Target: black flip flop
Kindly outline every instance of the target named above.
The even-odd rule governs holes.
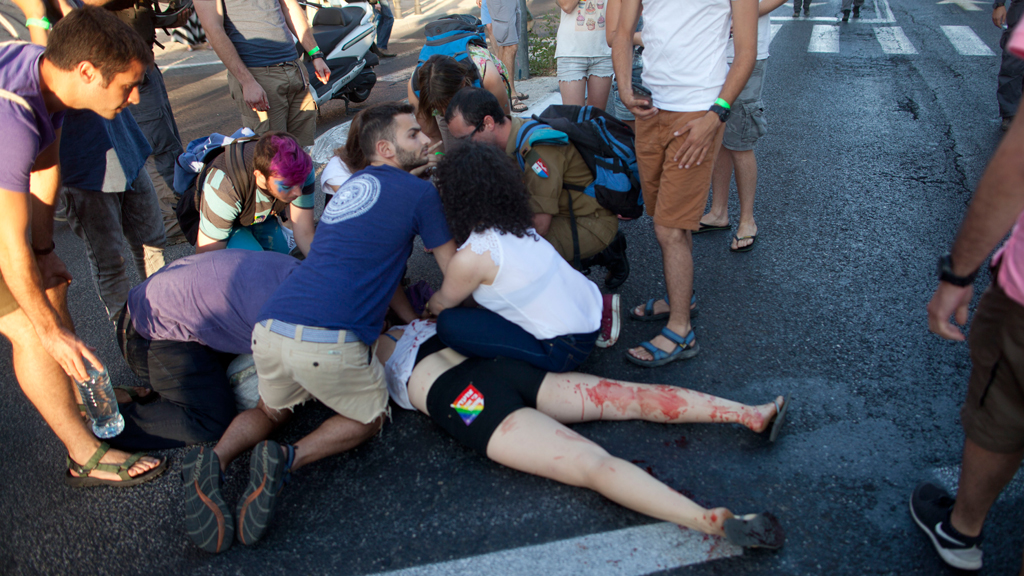
[[[751,239],[751,243],[745,246],[738,248],[734,248],[730,245],[730,251],[738,253],[747,252],[751,251],[756,245],[757,235],[741,237],[734,235],[734,239],[738,242],[741,240]]]
[[[781,407],[776,402],[777,413],[774,417],[769,433],[769,442],[775,442],[784,423],[790,402],[790,395],[788,394],[784,397]]]
[[[708,232],[725,231],[731,229],[730,225],[717,226],[700,223],[698,231],[692,231],[692,234],[700,234]]]
[[[773,550],[781,549],[785,540],[785,532],[775,516],[768,512],[760,514],[755,514],[740,518],[735,517],[727,519],[723,524],[723,529],[727,540],[733,544],[745,548],[763,548]]]

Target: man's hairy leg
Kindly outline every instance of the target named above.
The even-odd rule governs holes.
[[[499,58],[505,66],[509,74],[509,82],[513,99],[517,93],[514,80],[516,75],[516,67],[515,63],[518,47],[517,43],[510,46],[498,46]]]
[[[954,528],[966,536],[976,536],[980,533],[989,510],[1003,489],[1014,476],[1024,457],[1024,451],[1009,453],[997,453],[986,450],[967,438],[964,445],[962,463],[957,496],[951,517],[951,522]]]
[[[329,456],[350,450],[368,440],[380,430],[386,417],[382,415],[368,424],[364,424],[340,415],[335,415],[329,418],[314,431],[294,444],[295,452],[295,461],[290,469],[295,470],[305,465]]]
[[[710,210],[701,217],[700,223],[711,226],[725,226],[729,224],[729,215],[728,211],[730,187],[733,176],[733,163],[731,151],[722,147],[712,173],[712,200]]]
[[[670,315],[667,328],[680,336],[685,337],[691,329],[690,320],[690,301],[692,293],[693,279],[692,236],[690,231],[662,226],[655,223],[655,232],[662,250],[664,272],[670,305]],[[652,344],[666,352],[672,352],[677,345],[660,334],[651,340]],[[638,347],[629,350],[630,355],[643,360],[653,360],[652,355],[644,348]]]
[[[222,471],[226,470],[230,463],[242,453],[251,449],[260,442],[266,439],[281,425],[289,419],[292,412],[288,410],[275,410],[267,407],[261,398],[256,408],[250,409],[242,412],[235,417],[213,450],[218,457]]]
[[[67,449],[71,459],[80,464],[86,463],[101,444],[91,433],[77,408],[72,382],[59,365],[42,347],[34,328],[21,309],[0,318],[0,332],[12,342],[13,360],[16,377],[23,392]],[[129,475],[136,476],[158,465],[158,460],[146,457],[130,468]],[[117,464],[126,460],[129,455],[122,451],[111,449],[101,458],[101,463]],[[93,471],[90,476],[103,479],[119,480],[118,475],[109,472]],[[67,309],[65,303],[63,307],[65,314]]]
[[[757,163],[754,150],[734,151],[730,153],[735,172],[740,209],[740,219],[736,231],[735,236],[742,238],[755,236],[758,230],[755,222],[753,209],[757,182]],[[746,239],[739,241],[734,240],[732,242],[732,248],[741,248],[752,244],[754,239]],[[720,164],[724,155],[719,157]],[[723,147],[722,152],[727,151]]]

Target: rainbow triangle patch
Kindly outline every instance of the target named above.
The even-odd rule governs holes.
[[[480,414],[484,408],[484,397],[471,383],[456,399],[451,406],[460,416],[468,427]]]

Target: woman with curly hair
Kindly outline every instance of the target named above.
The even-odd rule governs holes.
[[[637,420],[667,424],[708,423],[733,423],[776,440],[789,407],[789,397],[777,396],[773,402],[751,406],[672,385],[634,383],[574,372],[554,374],[511,358],[467,358],[439,342],[433,322],[418,320],[407,326],[392,329],[378,338],[375,353],[383,365],[390,398],[403,409],[421,411],[463,445],[504,466],[571,485],[591,489],[627,509],[724,538],[737,546],[776,549],[784,545],[785,533],[770,513],[737,516],[727,508],[702,507],[626,460],[610,455],[605,449],[565,425],[585,422]]]
[[[443,116],[450,101],[461,88],[473,86],[485,88],[495,96],[505,113],[526,111],[525,105],[510,108],[510,90],[504,65],[485,48],[469,45],[467,49],[470,55],[469,63],[462,63],[449,56],[433,55],[413,73],[408,85],[408,100],[416,109],[417,119],[425,133],[435,142],[444,141],[447,149],[450,142]]]
[[[428,302],[427,310],[438,317],[438,335],[445,344],[464,356],[490,358],[501,356],[519,359],[551,372],[563,372],[577,368],[592,351],[600,329],[603,299],[597,286],[573,268],[532,227],[532,213],[519,168],[496,146],[466,142],[443,157],[434,175],[454,241],[461,246],[448,265],[441,288]],[[471,296],[481,308],[458,307]]]

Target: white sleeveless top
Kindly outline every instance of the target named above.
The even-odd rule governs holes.
[[[594,332],[600,328],[603,303],[602,295],[595,284],[570,266],[549,243],[530,229],[530,233],[522,238],[489,229],[481,233],[474,232],[458,250],[469,249],[478,254],[488,252],[499,269],[491,286],[481,284],[472,294],[476,302],[522,328],[540,341],[566,335]]]

